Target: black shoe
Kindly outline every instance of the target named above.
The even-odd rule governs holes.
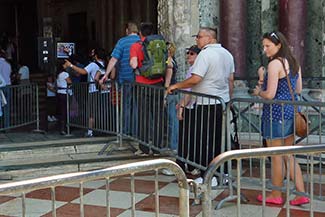
[[[139,150],[140,150],[145,154],[149,154],[150,153],[150,149],[146,146],[142,144],[139,144]]]

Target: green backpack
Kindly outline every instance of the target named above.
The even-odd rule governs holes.
[[[139,67],[140,75],[141,75],[147,78],[152,79],[161,77],[165,75],[167,63],[166,64],[167,58],[167,49],[166,42],[163,37],[162,35],[148,35],[142,43],[143,47],[144,59],[142,63],[142,67],[140,69]]]

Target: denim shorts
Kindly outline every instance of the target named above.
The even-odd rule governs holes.
[[[262,125],[261,127],[262,133],[262,137],[265,139],[283,139],[293,135],[294,131],[293,133],[294,122],[293,119],[289,119],[291,120],[287,120],[281,121],[283,120],[277,121],[272,121],[272,128],[271,127],[271,121],[262,121]],[[272,131],[272,133],[271,134],[271,129]]]

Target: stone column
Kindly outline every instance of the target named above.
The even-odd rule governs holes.
[[[158,0],[158,29],[161,34],[163,34],[168,41],[174,42],[177,48],[176,54],[176,58],[178,65],[178,71],[179,71],[177,79],[182,81],[187,70],[185,49],[195,43],[195,39],[190,36],[197,33],[199,25],[198,22],[199,13],[198,10],[198,0],[170,0],[172,1]]]
[[[218,0],[206,0],[204,1],[200,1],[199,5],[199,9],[200,17],[199,15],[200,21],[200,26],[209,27],[217,27],[219,30],[220,23],[220,19],[219,21],[220,15],[220,1]]]
[[[308,14],[306,30],[305,53],[305,66],[303,70],[303,75],[306,77],[320,77],[325,75],[325,74],[322,74],[322,68],[324,64],[323,59],[323,49],[322,45],[324,28],[320,28],[325,24],[323,22],[324,18],[323,11],[323,7],[324,0],[319,1],[307,1]],[[309,82],[308,85],[311,88],[316,86],[311,82]]]
[[[246,76],[246,27],[247,5],[246,1],[238,0],[220,0],[220,6],[221,10],[220,12],[221,16],[220,31],[220,40],[221,44],[231,52],[234,57],[235,61],[236,72],[235,76],[243,78]]]
[[[323,10],[322,17],[322,33],[323,37],[322,44],[322,77],[325,77],[325,0],[323,0],[322,3],[322,12]],[[323,88],[325,88],[325,85],[323,85]]]
[[[293,52],[295,56],[301,65],[302,69],[304,69],[305,49],[306,24],[307,18],[307,0],[298,0],[294,1],[284,0],[279,0],[279,4],[280,8],[279,12],[280,22],[280,30],[287,38],[289,45],[293,47]]]

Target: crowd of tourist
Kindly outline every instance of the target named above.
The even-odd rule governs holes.
[[[188,94],[178,95],[178,90],[185,90],[201,94],[221,97],[226,104],[231,100],[233,91],[235,67],[233,55],[218,42],[217,28],[201,27],[195,36],[196,44],[186,50],[189,69],[185,80],[177,81],[178,66],[175,57],[176,47],[173,42],[166,42],[161,36],[154,34],[154,26],[150,23],[141,23],[139,29],[136,23],[130,22],[126,24],[126,36],[119,39],[109,57],[105,49],[95,47],[90,53],[91,61],[87,64],[83,64],[72,56],[68,59],[58,61],[56,78],[50,75],[47,82],[49,107],[56,102],[58,106],[57,112],[48,110],[48,121],[55,121],[58,117],[62,136],[66,134],[67,104],[67,94],[74,94],[67,90],[71,83],[80,81],[81,76],[86,76],[87,82],[91,82],[88,86],[88,129],[85,136],[90,137],[94,135],[93,130],[96,118],[92,109],[101,90],[108,87],[104,85],[107,80],[113,79],[122,86],[123,96],[122,102],[123,120],[123,133],[130,135],[135,135],[145,144],[139,143],[139,149],[144,154],[159,153],[166,128],[168,148],[175,154],[183,155],[186,159],[207,168],[212,159],[221,153],[223,110],[221,103],[211,98],[201,96],[194,98]],[[284,99],[291,100],[290,90],[299,93],[301,89],[301,73],[299,64],[294,57],[283,34],[278,31],[264,34],[262,42],[265,54],[269,60],[268,66],[259,70],[259,79],[258,84],[252,94],[265,99]],[[293,145],[293,106],[285,107],[284,111],[274,105],[272,110],[264,104],[262,119],[262,135],[268,147],[272,147],[284,145]],[[15,62],[15,46],[13,38],[2,36],[0,46],[0,81],[6,85],[10,85],[18,82],[27,83],[29,78],[29,71],[27,66]],[[282,184],[283,174],[283,157],[276,156],[272,158],[272,184],[280,188]],[[296,161],[290,160],[290,178],[296,179],[297,191],[302,193],[305,191],[300,168]],[[199,176],[194,182],[203,183],[204,169],[199,170],[192,165],[187,165],[182,161],[176,160],[185,172]],[[148,85],[165,90],[153,94],[149,91],[143,91],[139,87],[136,98],[130,95],[134,90],[130,84]],[[274,190],[266,198],[266,203],[277,204],[284,204],[280,190]],[[294,205],[309,203],[309,198],[302,196],[296,196],[289,204]],[[211,186],[217,186],[217,180],[214,176]],[[170,175],[171,171],[163,170],[163,174]],[[167,108],[165,116],[161,111],[163,107]],[[262,196],[258,195],[257,200],[262,201]],[[285,119],[285,128],[282,122],[283,115]],[[168,123],[167,126],[158,126],[162,123]],[[199,153],[200,157],[193,157]],[[183,145],[179,145],[182,140]]]

